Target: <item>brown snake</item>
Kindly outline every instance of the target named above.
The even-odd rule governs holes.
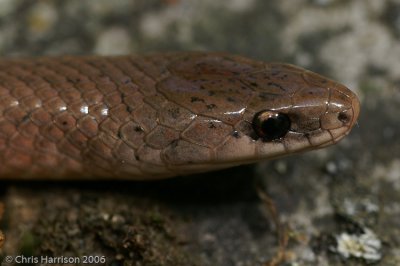
[[[141,56],[101,57],[49,57],[26,59],[4,59],[0,61],[0,178],[14,179],[110,178],[121,178],[147,180],[208,171],[244,164],[327,146],[335,143],[344,137],[356,122],[359,112],[359,102],[355,94],[342,85],[311,72],[288,64],[266,63],[238,56],[220,53],[187,52],[183,53],[166,53]]]

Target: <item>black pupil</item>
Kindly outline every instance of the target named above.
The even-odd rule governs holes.
[[[287,115],[283,114],[277,114],[261,122],[261,129],[264,135],[264,139],[269,140],[273,140],[281,138],[286,135],[290,128],[290,120]]]

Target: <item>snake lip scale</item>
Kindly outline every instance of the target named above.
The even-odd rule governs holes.
[[[350,132],[357,120],[360,110],[360,103],[355,94],[343,85],[312,72],[289,64],[267,63],[232,54],[207,52],[176,52],[155,54],[106,57],[98,56],[76,56],[46,57],[0,60],[0,179],[121,179],[150,180],[209,171],[283,156],[323,147],[336,143]]]

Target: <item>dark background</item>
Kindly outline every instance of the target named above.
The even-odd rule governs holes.
[[[283,220],[289,224],[293,231],[287,256],[288,265],[367,265],[365,253],[358,259],[346,258],[334,251],[337,244],[335,238],[341,234],[360,235],[369,228],[382,243],[382,248],[374,253],[383,256],[378,265],[400,265],[400,143],[399,136],[400,92],[400,5],[399,1],[351,0],[289,0],[275,1],[253,0],[200,1],[190,0],[104,0],[32,1],[2,0],[0,4],[0,52],[3,57],[72,54],[122,54],[179,50],[228,51],[267,61],[283,61],[296,64],[340,81],[355,91],[362,101],[361,117],[358,124],[349,136],[336,146],[302,155],[219,172],[158,182],[139,183],[135,182],[0,182],[1,201],[6,205],[0,226],[6,237],[1,256],[18,254],[60,256],[105,255],[109,265],[259,265],[274,255],[278,247],[274,225],[254,188],[256,183],[261,183],[272,197]]]

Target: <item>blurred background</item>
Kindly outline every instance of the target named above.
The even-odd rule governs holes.
[[[282,218],[292,229],[285,265],[400,265],[400,141],[399,137],[400,93],[400,0],[285,0],[275,1],[253,0],[72,0],[64,1],[0,0],[0,53],[2,57],[52,56],[69,54],[80,55],[94,54],[109,55],[185,50],[226,51],[266,61],[280,61],[296,64],[341,82],[357,93],[362,102],[361,118],[350,135],[336,146],[302,155],[225,171],[152,183],[122,182],[1,182],[0,227],[6,238],[0,254],[2,260],[8,255],[27,255],[70,256],[95,255],[106,256],[108,265],[258,265],[274,256],[278,248],[274,225],[255,189],[255,183],[261,183],[272,198]]]

